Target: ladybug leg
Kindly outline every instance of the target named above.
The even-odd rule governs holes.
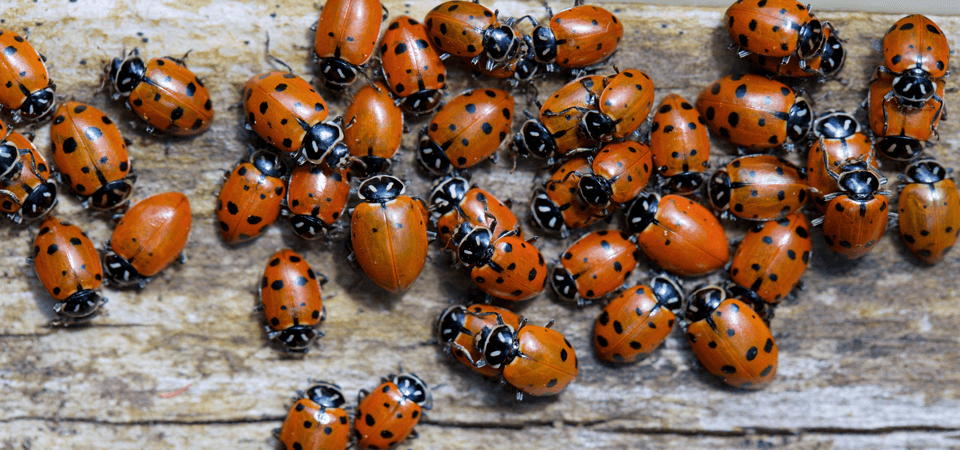
[[[362,404],[362,400],[369,394],[369,391],[365,389],[360,389],[358,392],[357,402]]]
[[[381,21],[383,22],[384,21],[389,17],[389,11],[386,7],[385,5],[381,4],[381,6],[383,13]]]

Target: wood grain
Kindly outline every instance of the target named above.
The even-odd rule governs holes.
[[[537,323],[553,319],[578,351],[582,375],[558,398],[514,400],[513,391],[482,380],[433,345],[432,322],[448,302],[480,299],[480,293],[434,248],[421,278],[404,295],[388,295],[345,262],[342,244],[303,243],[281,222],[252,243],[227,248],[215,228],[214,209],[224,170],[230,170],[252,142],[236,104],[247,77],[273,68],[265,57],[264,41],[269,33],[272,52],[302,74],[310,74],[311,25],[318,16],[318,5],[291,1],[124,1],[111,9],[98,2],[49,2],[41,0],[0,5],[0,27],[30,30],[29,40],[46,57],[61,98],[87,102],[109,113],[133,142],[130,151],[140,176],[135,198],[178,189],[190,197],[195,220],[185,265],[166,270],[140,292],[105,288],[106,312],[84,328],[49,329],[53,303],[25,260],[37,225],[2,224],[0,237],[0,386],[4,392],[0,420],[0,448],[274,448],[270,430],[279,426],[296,390],[308,388],[308,378],[336,381],[351,396],[402,366],[436,387],[434,407],[419,427],[421,438],[401,446],[414,449],[529,448],[955,448],[960,446],[960,313],[960,253],[952,252],[939,266],[925,267],[912,257],[892,230],[867,257],[852,263],[830,254],[818,232],[804,292],[780,308],[773,327],[780,349],[780,372],[771,387],[755,393],[729,390],[700,368],[678,330],[654,356],[626,367],[603,364],[592,355],[590,335],[600,304],[580,309],[560,305],[547,293],[521,306],[520,312]],[[729,38],[721,25],[723,9],[662,7],[603,3],[624,21],[626,32],[614,64],[646,71],[657,84],[657,101],[674,92],[692,101],[713,80],[748,66],[727,48]],[[188,64],[209,86],[218,113],[210,130],[192,140],[150,136],[124,107],[99,90],[102,62],[136,45],[146,57],[190,53]],[[256,306],[256,283],[269,256],[281,247],[292,247],[332,281],[324,287],[328,317],[319,346],[303,359],[287,358],[268,345]],[[849,54],[842,80],[807,86],[818,111],[839,107],[865,118],[858,106],[879,60],[878,40],[898,16],[825,11],[821,16],[839,29]],[[510,174],[511,156],[502,148],[500,166],[486,163],[474,171],[473,181],[503,198],[513,198],[515,212],[527,220],[530,191],[545,175],[525,160]],[[113,225],[65,194],[55,213],[80,224],[97,244],[108,240]],[[414,167],[411,149],[428,118],[412,119],[396,174],[411,181],[409,192],[426,197],[430,180]],[[941,122],[939,142],[929,151],[948,166],[960,167],[956,121]],[[506,15],[545,14],[538,1],[489,3]],[[422,18],[433,4],[385,1],[392,14]],[[451,70],[449,94],[489,81],[472,79],[459,65]],[[932,16],[954,44],[960,41],[960,17]],[[576,238],[540,240],[539,247],[551,259]],[[49,125],[26,126],[49,156]],[[537,83],[541,99],[563,83],[559,76]],[[731,147],[715,139],[715,164],[733,154]],[[335,113],[345,110],[345,100],[323,90]],[[947,78],[947,105],[957,90],[956,77]],[[648,280],[643,262],[629,283]],[[897,168],[886,162],[884,169],[894,185]],[[169,398],[160,396],[189,384],[187,391]],[[744,225],[730,224],[734,236]]]

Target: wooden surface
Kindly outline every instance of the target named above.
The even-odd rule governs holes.
[[[310,26],[318,16],[318,6],[304,2],[130,0],[113,9],[88,0],[47,2],[2,2],[0,27],[30,30],[29,40],[46,57],[61,98],[88,102],[106,111],[133,142],[130,151],[140,176],[134,197],[179,189],[190,197],[194,215],[186,265],[170,268],[141,291],[102,290],[110,304],[89,326],[72,329],[48,329],[53,302],[25,261],[37,225],[2,224],[0,258],[0,448],[213,448],[262,449],[275,447],[270,430],[279,427],[296,390],[308,388],[308,377],[340,383],[351,398],[359,389],[375,387],[380,377],[403,366],[436,387],[434,408],[419,425],[420,439],[401,446],[418,449],[529,448],[953,448],[960,446],[960,280],[960,253],[954,251],[937,267],[917,264],[892,230],[864,259],[850,263],[828,252],[818,231],[805,291],[779,309],[773,328],[780,350],[779,374],[770,387],[757,393],[730,390],[700,369],[683,336],[676,329],[663,348],[641,363],[622,366],[603,365],[593,356],[590,335],[600,304],[578,309],[558,304],[548,292],[521,306],[520,312],[538,323],[552,319],[573,344],[581,361],[580,377],[557,398],[514,400],[513,391],[483,381],[432,345],[434,319],[449,302],[481,298],[466,276],[451,270],[449,258],[434,249],[422,276],[405,295],[390,296],[345,263],[343,247],[302,242],[281,222],[253,243],[227,248],[216,233],[214,208],[224,170],[231,169],[253,140],[241,127],[240,90],[248,76],[274,68],[264,58],[264,39],[269,32],[273,52],[309,79]],[[620,68],[635,67],[648,72],[657,84],[657,102],[671,92],[692,100],[713,80],[747,66],[726,48],[730,39],[721,25],[722,9],[686,9],[604,3],[626,23],[625,37],[613,60]],[[128,111],[99,90],[101,63],[136,45],[146,57],[191,53],[187,62],[212,91],[217,115],[211,130],[191,140],[150,136]],[[328,315],[320,345],[303,359],[288,358],[268,345],[256,306],[256,284],[268,257],[281,247],[292,247],[332,281],[324,288]],[[850,55],[840,81],[807,86],[819,111],[835,107],[857,112],[879,58],[877,41],[898,16],[832,12],[820,15],[839,29]],[[524,161],[513,175],[508,172],[511,159],[504,146],[500,165],[482,164],[472,180],[501,197],[514,199],[514,211],[525,220],[536,167]],[[79,223],[97,244],[108,240],[113,224],[83,208],[67,193],[54,213]],[[396,175],[412,181],[409,192],[425,197],[430,181],[413,166],[410,149],[428,118],[411,121]],[[960,167],[956,120],[940,123],[941,139],[931,151],[947,166]],[[539,2],[484,2],[507,15],[544,14]],[[422,18],[432,3],[387,1],[391,14]],[[954,45],[960,43],[960,17],[934,17]],[[448,93],[480,83],[454,68]],[[570,240],[542,239],[538,245],[552,259]],[[49,122],[35,127],[38,145],[49,156]],[[556,77],[539,83],[541,99],[561,85]],[[958,76],[947,78],[947,104],[953,107]],[[715,139],[715,167],[732,149]],[[343,112],[346,102],[323,90],[334,112]],[[643,262],[629,283],[648,280]],[[159,395],[189,385],[188,390],[169,399]],[[895,185],[895,167],[884,167]],[[526,100],[518,95],[518,113]]]

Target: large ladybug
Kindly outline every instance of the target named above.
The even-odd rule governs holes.
[[[490,296],[511,301],[520,301],[529,299],[539,294],[544,288],[547,275],[547,269],[543,255],[532,243],[518,236],[511,230],[495,236],[492,229],[496,229],[496,224],[491,227],[478,226],[463,220],[452,237],[458,259],[461,264],[471,269],[470,276],[477,286]]]
[[[809,189],[805,174],[797,167],[785,159],[770,155],[750,155],[735,159],[713,174],[707,186],[707,195],[713,208],[719,211],[728,212],[736,217],[751,220],[774,220],[800,210],[807,202]]]
[[[511,230],[522,238],[523,234],[519,221],[507,205],[496,198],[493,194],[476,186],[472,187],[466,179],[459,177],[452,177],[448,176],[435,181],[429,199],[430,208],[435,217],[435,226],[440,244],[444,249],[453,247],[451,240],[454,233],[463,220],[475,226],[490,227],[494,235],[498,236],[507,231]]]
[[[43,57],[22,37],[14,31],[0,29],[0,46],[3,50],[0,54],[0,106],[12,110],[14,123],[19,122],[23,119],[33,120],[41,118],[53,110],[56,103],[55,93],[56,85],[50,81]]]
[[[946,109],[943,103],[944,83],[939,80],[934,82],[935,95],[924,102],[908,103],[889,96],[893,88],[894,76],[878,70],[870,84],[869,93],[864,106],[868,110],[871,129],[879,138],[876,147],[876,152],[887,158],[899,161],[909,161],[917,157],[925,148],[924,142],[939,136],[937,129],[940,120],[946,117]]]
[[[678,95],[672,93],[662,100],[652,119],[648,140],[654,166],[657,174],[667,179],[665,189],[682,195],[693,194],[702,184],[703,179],[702,174],[709,167],[710,149],[709,133],[705,121],[694,106]]]
[[[871,165],[871,158],[852,160],[840,167],[840,173],[831,169],[824,153],[823,165],[827,168],[827,172],[837,183],[839,191],[824,196],[825,205],[825,215],[812,221],[813,226],[823,225],[823,233],[825,241],[830,249],[849,259],[855,259],[863,256],[876,245],[886,229],[889,213],[888,197],[890,192],[881,188],[888,180]]]
[[[287,192],[284,204],[292,228],[297,235],[304,239],[311,240],[328,236],[331,232],[340,228],[339,220],[346,209],[350,194],[350,171],[346,169],[331,167],[324,163],[318,165],[310,164],[299,165],[292,171],[287,182]]]
[[[592,173],[581,174],[577,182],[579,199],[588,205],[604,208],[613,204],[618,206],[630,202],[646,187],[653,170],[652,155],[647,145],[632,141],[608,143],[591,159]]]
[[[738,0],[726,10],[724,22],[731,37],[741,49],[740,56],[745,56],[751,52],[786,60],[795,54],[802,60],[809,60],[818,55],[824,43],[824,28],[829,25],[822,24],[804,5],[795,0]]]
[[[290,408],[279,433],[278,438],[286,450],[346,450],[350,440],[350,413],[345,409],[346,399],[339,386],[328,382],[320,381],[305,392]]]
[[[898,221],[900,236],[912,253],[925,263],[934,264],[940,261],[956,242],[960,231],[960,194],[955,183],[949,176],[949,171],[934,160],[921,160],[910,164],[901,178]]]
[[[33,243],[32,257],[27,262],[32,263],[41,282],[50,295],[59,302],[53,307],[59,318],[50,325],[68,325],[91,318],[106,301],[98,292],[103,280],[103,275],[98,252],[90,240],[80,228],[68,222],[50,216],[42,223]]]
[[[496,377],[502,375],[502,371],[487,365],[478,368],[477,364],[482,358],[480,352],[475,348],[474,343],[477,339],[484,339],[485,335],[498,325],[497,315],[507,324],[515,328],[519,327],[520,318],[517,314],[503,308],[484,304],[475,304],[468,306],[454,305],[444,310],[439,317],[437,323],[437,335],[439,343],[453,354],[456,359],[484,377]]]
[[[594,5],[583,5],[583,0],[574,0],[574,7],[553,14],[548,7],[549,24],[541,25],[535,20],[528,17],[535,27],[531,34],[523,38],[529,50],[529,58],[546,66],[548,71],[554,71],[558,67],[576,69],[584,68],[598,64],[609,58],[617,48],[623,35],[623,25],[616,16],[605,9]]]
[[[531,116],[529,112],[524,111],[529,120],[522,125],[520,130],[513,138],[514,147],[520,157],[532,156],[542,159],[547,159],[549,165],[554,163],[556,158],[581,149],[591,149],[596,147],[596,142],[580,132],[581,119],[590,104],[590,99],[595,96],[591,91],[596,87],[602,87],[604,76],[593,75],[574,80],[559,89],[542,104],[538,118]],[[567,113],[559,114],[560,110]]]
[[[852,115],[842,112],[832,111],[816,119],[814,123],[813,132],[814,140],[808,152],[807,165],[807,179],[814,202],[821,211],[826,206],[823,197],[838,190],[835,180],[827,174],[828,167],[824,166],[823,160],[825,152],[830,169],[837,170],[845,161],[871,157],[873,150],[873,145],[869,137],[862,131],[859,123]]]
[[[733,257],[730,268],[731,281],[753,290],[766,303],[778,303],[798,285],[809,264],[812,248],[809,223],[803,213],[792,213],[780,219],[757,223],[742,239]]]
[[[677,281],[667,274],[654,276],[649,285],[636,285],[626,290],[606,306],[596,320],[593,333],[594,347],[597,355],[601,360],[613,362],[630,362],[638,360],[656,350],[670,333],[682,311],[682,305],[685,295],[684,291]]]
[[[426,383],[412,373],[404,373],[384,379],[382,384],[370,392],[363,390],[359,391],[354,433],[358,447],[362,449],[387,449],[408,438],[418,436],[414,428],[422,418],[423,409],[432,409],[432,397]]]
[[[241,162],[226,179],[218,197],[216,212],[221,235],[226,243],[234,244],[256,238],[279,217],[286,188],[284,177],[286,169],[279,157],[273,153],[260,151],[252,155],[249,162]]]
[[[489,158],[496,158],[495,152],[509,133],[513,122],[514,98],[510,93],[497,89],[470,89],[458,95],[440,107],[421,139],[417,157],[420,164],[424,169],[435,174],[444,174],[469,168]]]
[[[380,33],[381,22],[388,17],[379,0],[328,0],[322,9],[319,20],[314,26],[316,32],[314,51],[315,58],[319,60],[319,71],[326,85],[334,90],[353,83],[363,71],[375,51]]]
[[[553,290],[561,300],[571,302],[575,301],[581,306],[586,302],[603,297],[619,289],[636,266],[639,258],[639,251],[636,244],[636,238],[626,233],[598,230],[585,235],[576,241],[560,255],[559,263],[554,265],[550,280]]]
[[[950,52],[948,40],[940,28],[926,16],[915,14],[903,18],[896,22],[885,35],[882,42],[884,62],[878,70],[894,77],[889,97],[894,97],[905,106],[922,105],[932,98],[942,103],[942,93],[938,92],[935,83],[947,75]]]
[[[381,65],[386,82],[402,108],[415,114],[424,114],[434,110],[439,106],[443,90],[446,84],[446,69],[442,60],[437,52],[430,44],[426,29],[421,23],[407,16],[399,16],[389,24],[383,37],[380,49]]]
[[[424,22],[428,34],[434,47],[445,54],[471,59],[475,65],[482,55],[488,61],[487,65],[491,67],[518,54],[521,46],[521,38],[512,17],[500,22],[497,11],[492,11],[479,4],[479,0],[471,1],[448,1],[440,4],[427,13]]]
[[[400,148],[405,127],[402,109],[395,104],[386,85],[381,80],[375,83],[365,85],[356,91],[343,116],[348,126],[343,129],[345,143],[350,153],[358,163],[351,168],[359,177],[387,171],[392,165],[391,161]]]
[[[324,334],[315,328],[327,317],[322,301],[321,284],[326,281],[325,277],[316,274],[305,260],[297,253],[287,248],[276,252],[267,263],[258,287],[264,313],[267,320],[266,335],[285,351],[295,353],[306,353],[314,340]]]

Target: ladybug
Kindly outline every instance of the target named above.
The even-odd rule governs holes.
[[[764,148],[783,146],[789,149],[794,145],[786,141],[797,143],[805,139],[811,127],[814,115],[806,99],[788,86],[760,75],[736,74],[722,78],[703,91],[697,99],[697,109],[705,119],[710,132],[728,140],[737,146]]]
[[[646,119],[652,107],[654,98],[654,83],[645,72],[634,69],[629,69],[603,79],[602,90],[598,96],[592,89],[593,85],[583,85],[590,94],[588,101],[589,108],[581,106],[572,106],[564,110],[546,112],[548,116],[564,115],[571,110],[582,111],[579,128],[580,133],[594,141],[605,142],[624,139],[636,131]],[[586,79],[581,78],[581,84]]]
[[[545,101],[541,107],[539,118],[532,117],[529,112],[524,111],[529,120],[523,124],[520,131],[515,135],[513,142],[518,155],[525,157],[532,155],[541,159],[547,159],[549,164],[553,164],[555,156],[563,156],[578,149],[594,148],[596,143],[579,132],[579,126],[583,113],[578,107],[582,108],[589,103],[594,86],[602,86],[604,76],[594,75],[577,79],[563,86]],[[558,114],[559,111],[568,111],[563,114]]]
[[[560,255],[559,263],[555,264],[550,279],[551,286],[559,299],[569,302],[577,301],[578,306],[582,306],[588,301],[603,297],[619,289],[636,266],[639,258],[639,250],[636,244],[636,238],[626,233],[598,230],[585,235],[579,239]]]
[[[113,284],[122,287],[137,286],[142,289],[151,278],[177,260],[184,261],[183,251],[187,243],[192,220],[189,200],[183,193],[171,192],[151,196],[137,203],[125,213],[115,227],[108,250],[103,261],[103,268],[108,281]]]
[[[92,317],[106,301],[98,292],[103,280],[99,255],[91,241],[80,228],[68,222],[50,216],[42,223],[35,239],[31,259],[37,274],[47,291],[59,302],[53,307],[59,318],[50,325],[67,325]]]
[[[439,105],[445,85],[446,70],[442,60],[436,51],[430,45],[426,30],[421,23],[407,16],[399,16],[392,21],[384,34],[380,50],[383,74],[387,84],[403,109],[415,114],[422,114],[431,112]]]
[[[0,29],[0,48],[4,48],[0,55],[0,102],[0,106],[12,110],[12,119],[16,124],[23,119],[36,120],[51,112],[56,103],[55,95],[56,85],[50,81],[44,58],[22,37],[14,31]]]
[[[0,120],[0,181],[5,181],[16,177],[22,168],[21,153],[14,144],[8,143],[6,140],[7,135],[12,131]]]
[[[349,125],[343,130],[345,143],[351,155],[359,162],[353,169],[362,166],[357,172],[361,175],[369,175],[390,170],[391,160],[400,148],[405,127],[402,110],[395,104],[386,85],[381,80],[373,84],[368,84],[359,89],[354,95],[343,116]]]
[[[815,120],[812,132],[815,138],[808,152],[807,167],[808,182],[814,202],[822,211],[826,203],[822,197],[838,190],[835,180],[827,174],[827,169],[823,163],[823,153],[826,152],[829,168],[838,169],[845,161],[860,158],[865,158],[873,154],[873,146],[868,136],[861,131],[860,125],[852,115],[843,112],[832,111]]]
[[[869,94],[864,106],[868,110],[871,128],[875,135],[881,137],[877,142],[876,151],[887,158],[899,161],[909,161],[915,158],[924,150],[923,142],[939,136],[937,129],[940,120],[946,117],[946,110],[942,101],[944,89],[944,82],[934,81],[936,96],[923,103],[906,105],[887,95],[892,92],[894,77],[878,70],[870,85]]]
[[[932,99],[942,104],[942,94],[935,84],[948,74],[947,69],[949,62],[950,50],[948,41],[940,28],[931,20],[923,15],[915,14],[903,18],[896,22],[885,35],[882,41],[884,64],[879,67],[879,71],[894,77],[891,90],[885,98],[894,97],[908,108],[916,108]]]
[[[287,152],[294,152],[298,165],[308,161],[314,164],[325,162],[332,167],[348,167],[352,161],[349,157],[349,151],[345,143],[341,116],[330,122],[322,122],[328,115],[328,109],[325,101],[305,80],[290,72],[274,71],[253,76],[244,84],[243,98],[244,107],[247,117],[246,129],[251,129],[277,149]]]
[[[753,309],[739,299],[729,298],[725,289],[715,286],[706,286],[694,292],[683,316],[687,323],[685,329],[688,340],[701,365],[710,373],[721,378],[727,384],[742,389],[761,389],[770,383],[776,375],[778,356],[777,346],[768,327]]]
[[[505,323],[502,317],[494,313],[498,324],[474,343],[484,358],[477,364],[502,371],[504,381],[517,389],[517,399],[521,401],[524,394],[536,396],[550,396],[560,394],[579,374],[579,364],[574,348],[562,334],[551,328],[554,322],[550,321],[545,327],[529,325],[524,317],[517,328]]]
[[[910,164],[901,178],[898,223],[900,236],[912,253],[925,263],[932,264],[938,263],[955,243],[960,232],[960,197],[957,186],[949,176],[949,171],[934,160],[921,160]]]
[[[707,186],[707,195],[713,208],[719,211],[728,212],[738,218],[753,220],[770,220],[777,219],[798,211],[806,204],[809,189],[805,173],[787,160],[771,155],[749,155],[735,159],[712,175]]]
[[[426,384],[418,377],[410,372],[383,379],[382,384],[372,391],[360,390],[354,432],[360,449],[386,449],[410,437],[415,438],[417,434],[414,428],[421,419],[423,409],[432,409],[432,395]]]
[[[797,78],[815,78],[821,82],[837,76],[845,63],[846,53],[841,41],[832,27],[828,26],[823,28],[825,43],[815,56],[808,60],[797,58],[790,59],[787,63],[783,63],[783,58],[777,57],[770,57],[756,53],[752,53],[747,57],[765,71],[778,75]]]
[[[488,158],[496,158],[495,152],[510,132],[513,120],[514,105],[515,101],[512,95],[502,90],[485,88],[468,90],[453,98],[439,109],[421,139],[417,157],[420,164],[424,169],[435,174],[444,174],[469,168]]]
[[[647,145],[632,141],[607,143],[592,159],[592,173],[582,174],[577,182],[579,199],[588,205],[599,207],[606,207],[612,204],[622,205],[634,199],[645,188],[652,173],[653,163],[650,149]]]
[[[494,234],[498,236],[507,231],[512,231],[522,238],[523,234],[518,220],[506,204],[497,199],[494,195],[478,187],[470,187],[469,183],[465,178],[448,176],[437,180],[433,185],[429,198],[430,210],[436,214],[435,226],[442,249],[453,248],[452,236],[462,220],[476,226],[489,227]]]
[[[824,153],[823,165],[827,168],[827,172],[837,183],[839,191],[823,196],[826,202],[825,215],[812,221],[813,226],[823,225],[824,239],[830,249],[849,259],[855,259],[863,256],[873,248],[886,229],[889,213],[887,197],[891,192],[880,189],[888,180],[872,167],[870,159],[854,161],[843,165],[839,173],[831,169]]]
[[[322,302],[321,285],[327,281],[322,275],[318,277],[307,262],[297,253],[287,248],[276,252],[270,259],[264,270],[259,287],[259,294],[268,324],[265,328],[268,337],[285,351],[295,353],[307,353],[312,342],[318,337],[324,336],[316,328],[327,316]]]
[[[730,269],[731,280],[753,291],[766,303],[778,303],[798,285],[809,264],[811,253],[810,225],[802,213],[792,213],[782,218],[755,224],[742,239],[733,257]]]
[[[626,290],[606,306],[596,320],[593,335],[595,352],[599,359],[610,362],[631,362],[636,361],[656,350],[673,329],[676,319],[680,315],[685,293],[682,287],[669,275],[664,274],[653,277],[649,286],[637,285]]]
[[[319,62],[319,70],[328,88],[337,89],[353,83],[366,66],[376,48],[380,33],[381,22],[388,17],[379,0],[328,0],[321,11],[320,18],[313,28],[316,32],[315,39],[314,56]]]
[[[587,156],[580,155],[572,158],[558,168],[551,177],[542,187],[535,190],[530,206],[534,223],[541,229],[547,232],[559,234],[561,238],[566,238],[569,234],[569,230],[582,228],[606,216],[608,212],[605,208],[583,204],[579,197],[579,180],[582,173],[590,173],[592,166]]]
[[[532,243],[508,231],[495,236],[489,227],[475,226],[468,222],[461,222],[452,238],[460,264],[471,268],[470,277],[478,287],[490,296],[516,302],[533,298],[544,289],[547,273],[545,261],[540,251]]]
[[[684,276],[693,276],[705,274],[719,269],[725,265],[730,257],[726,233],[719,221],[707,208],[687,198],[676,195],[667,195],[662,197],[657,193],[644,192],[628,207],[625,214],[626,224],[629,232],[636,235],[640,249],[656,264],[673,274]]]
[[[740,56],[745,56],[750,53],[756,53],[775,58],[781,58],[785,61],[795,54],[804,61],[816,57],[824,44],[824,29],[829,24],[823,24],[803,5],[795,0],[738,0],[726,10],[724,22],[731,37],[741,49]]]
[[[519,53],[521,37],[514,25],[515,20],[511,17],[502,22],[498,18],[498,13],[479,4],[479,0],[471,1],[448,1],[440,4],[427,13],[424,23],[433,47],[444,54],[471,59],[475,64],[481,55],[487,57],[489,67]]]
[[[285,450],[346,450],[350,439],[350,415],[344,407],[346,399],[339,386],[328,382],[320,381],[305,392],[290,408],[278,437]]]
[[[484,335],[497,326],[497,322],[494,313],[500,316],[505,323],[515,328],[519,327],[520,317],[516,314],[503,308],[484,304],[475,304],[468,306],[455,305],[445,309],[439,317],[437,324],[438,339],[441,345],[452,352],[455,358],[481,375],[490,378],[502,375],[502,371],[489,366],[477,367],[477,362],[481,360],[481,355],[474,345],[475,339],[482,339]]]
[[[45,216],[56,206],[58,198],[57,184],[51,178],[51,171],[45,160],[28,139],[14,131],[10,131],[0,149],[11,153],[15,152],[21,155],[17,164],[18,175],[4,180],[0,180],[0,212],[16,223],[20,223],[23,219],[32,220]]]
[[[377,284],[391,293],[404,292],[417,278],[425,265],[429,239],[427,228],[428,212],[421,200],[404,195],[406,185],[398,178],[388,175],[378,175],[365,180],[357,191],[361,202],[353,209],[351,225],[351,240],[354,256],[365,273]]]
[[[671,191],[685,195],[695,193],[702,184],[702,174],[709,166],[710,150],[709,133],[705,122],[694,106],[677,94],[671,94],[662,100],[652,119],[649,137],[649,147],[656,172],[661,176],[669,179],[668,185]]]
[[[573,7],[554,14],[548,9],[548,13],[551,17],[548,24],[541,25],[531,17],[530,21],[535,27],[530,35],[523,38],[530,51],[530,57],[539,63],[546,65],[548,71],[555,71],[557,66],[564,68],[579,69],[597,65],[608,59],[618,47],[623,35],[623,24],[611,13],[605,9],[592,5],[583,5],[583,0],[575,0]]]
[[[493,63],[485,54],[481,54],[477,62],[470,64],[474,70],[475,76],[483,76],[506,80],[511,87],[515,88],[521,85],[528,85],[539,72],[539,64],[531,58],[522,55],[518,55],[505,61],[497,63]]]
[[[164,57],[151,59],[145,64],[139,56],[138,48],[121,58],[114,58],[106,68],[107,78],[115,89],[114,100],[122,96],[127,96],[127,106],[138,116],[148,123],[147,132],[152,133],[162,132],[179,136],[193,136],[208,130],[214,116],[214,111],[209,92],[201,80],[187,68],[183,58]]]
[[[133,171],[125,141],[115,123],[100,110],[89,105],[71,101],[59,106],[54,115],[51,133],[53,159],[59,171],[59,182],[70,185],[79,195],[89,198],[85,201],[95,209],[108,210],[125,204],[131,194],[137,178]]]
[[[279,157],[271,153],[261,151],[252,155],[249,162],[241,162],[227,178],[218,196],[217,215],[221,235],[227,244],[235,244],[256,238],[271,224],[276,220],[279,215],[286,188],[284,177],[286,169]]]
[[[338,221],[345,210],[350,196],[350,172],[346,169],[331,167],[322,163],[318,165],[310,164],[298,165],[291,173],[287,182],[288,187],[285,200],[285,211],[289,216],[289,223],[296,234],[304,239],[311,240],[326,236],[334,229],[339,229]]]

